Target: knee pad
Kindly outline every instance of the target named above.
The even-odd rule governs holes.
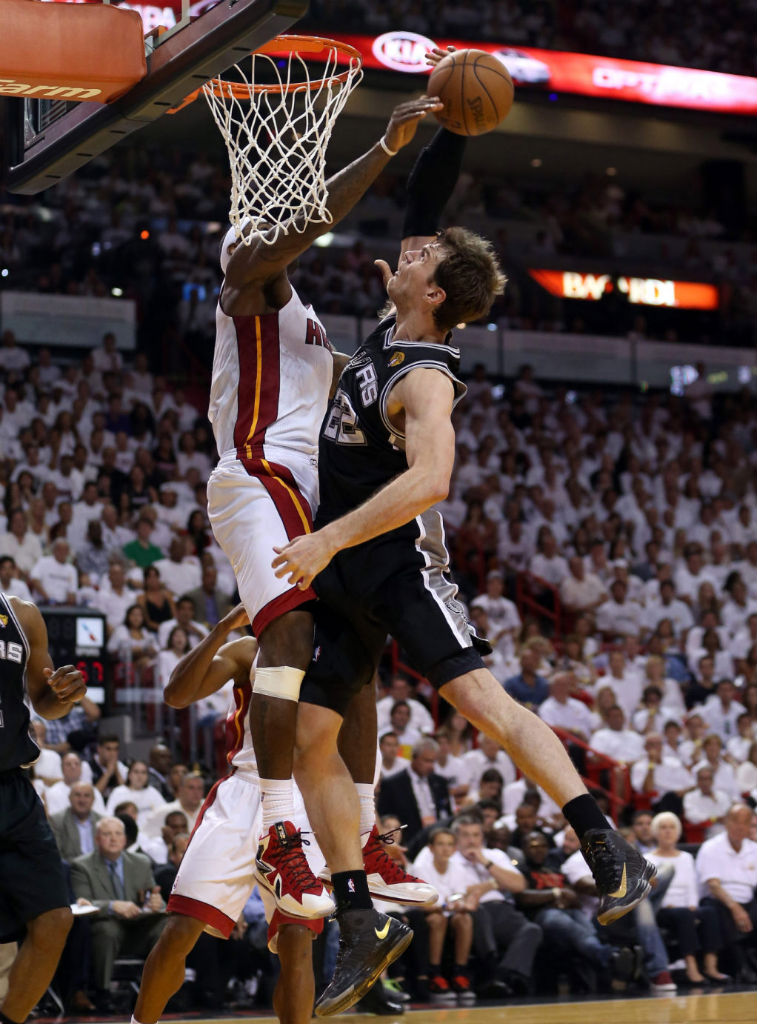
[[[253,693],[255,693],[290,701],[297,703],[299,699],[300,688],[305,675],[304,671],[289,667],[258,667],[255,671],[255,676],[253,684]]]

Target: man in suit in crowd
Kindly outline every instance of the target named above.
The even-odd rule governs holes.
[[[232,596],[217,587],[217,569],[210,564],[203,567],[200,587],[191,590],[186,594],[194,603],[196,620],[209,628],[217,624],[233,607]]]
[[[424,829],[452,813],[447,780],[434,772],[435,760],[439,747],[433,739],[421,739],[413,748],[410,767],[382,781],[378,797],[377,807],[379,815],[393,814],[406,826],[403,839],[408,846]]]
[[[149,859],[143,854],[125,852],[126,835],[123,823],[115,817],[102,817],[95,828],[95,850],[75,860],[71,865],[71,884],[76,900],[85,900],[97,907],[98,913],[91,916],[93,973],[96,990],[95,1001],[99,1011],[104,1012],[110,1009],[109,991],[114,962],[119,953],[145,956],[156,942],[165,923],[164,903],[154,879]]]
[[[92,853],[95,849],[95,828],[101,816],[93,810],[95,792],[91,783],[77,782],[70,787],[68,808],[51,816],[50,823],[62,858],[67,861],[71,861],[80,856]]]

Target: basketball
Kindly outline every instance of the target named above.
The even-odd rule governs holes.
[[[493,54],[477,49],[465,49],[451,53],[440,61],[433,70],[428,80],[427,91],[428,96],[438,96],[444,104],[444,110],[435,115],[444,127],[457,134],[469,136],[481,135],[494,129],[507,115],[512,105],[514,94],[513,82],[507,68]]]

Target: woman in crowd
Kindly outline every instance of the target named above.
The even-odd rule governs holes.
[[[473,747],[473,728],[467,720],[452,707],[441,728],[448,738],[450,754],[455,757],[461,757]]]
[[[189,639],[187,633],[182,627],[177,625],[171,631],[168,637],[166,648],[159,652],[157,666],[157,681],[160,689],[164,690],[170,679],[171,673],[180,660],[189,650]]]
[[[136,671],[142,672],[153,664],[157,651],[156,637],[146,626],[144,614],[139,604],[133,604],[126,611],[124,622],[115,629],[108,640],[107,651],[122,660],[130,662]]]
[[[153,564],[145,568],[143,572],[143,580],[144,590],[137,596],[137,602],[144,615],[146,625],[150,630],[157,631],[161,623],[175,618],[175,608],[173,598],[162,582],[159,571]]]
[[[410,723],[411,710],[407,702],[403,700],[398,700],[393,705],[390,712],[390,728],[396,733],[400,748],[401,755],[409,759],[411,755],[412,748],[421,737],[421,732]]]
[[[670,931],[677,940],[680,954],[685,961],[687,978],[693,984],[701,984],[707,981],[721,983],[728,979],[718,971],[718,951],[722,945],[715,908],[699,906],[698,885],[694,860],[691,854],[676,848],[682,832],[681,822],[673,812],[662,812],[654,817],[651,824],[652,833],[657,842],[657,848],[646,857],[660,869],[668,865],[673,869],[672,878],[659,899],[657,921],[660,926]],[[700,973],[696,953],[702,949],[704,973]]]
[[[199,509],[195,509],[190,515],[188,519],[185,533],[192,543],[192,554],[199,557],[203,552],[211,543],[211,537],[207,522],[204,513]]]
[[[109,796],[106,806],[106,810],[109,815],[113,815],[117,806],[125,801],[129,801],[135,804],[137,809],[137,825],[142,828],[152,812],[167,803],[160,792],[148,783],[148,767],[146,763],[135,759],[128,768],[126,784],[115,787]]]

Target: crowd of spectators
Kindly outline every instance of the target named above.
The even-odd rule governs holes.
[[[565,187],[546,166],[527,178],[513,180],[480,168],[463,173],[448,209],[448,221],[465,223],[492,237],[510,281],[491,317],[508,327],[688,340],[750,345],[757,308],[754,225],[742,211],[728,217],[691,191],[684,199],[664,195],[643,195],[623,183],[623,175],[590,175]],[[181,366],[181,343],[210,366],[218,283],[217,254],[227,215],[230,184],[222,152],[189,156],[168,148],[99,155],[79,173],[45,192],[42,208],[10,195],[0,217],[0,286],[24,291],[102,297],[115,293],[136,302],[140,346],[162,352],[167,373]],[[382,302],[382,283],[372,261],[379,254],[391,259],[401,230],[404,186],[400,176],[384,174],[342,227],[348,243],[313,249],[304,257],[295,281],[306,299],[316,300],[322,314],[373,315]],[[645,307],[646,322],[616,288],[602,303],[555,299],[529,277],[527,269],[546,267],[709,281],[719,287],[719,312],[711,314]]]
[[[486,662],[507,691],[559,730],[578,766],[597,782],[616,825],[629,824],[646,850],[656,844],[644,830],[653,813],[670,815],[687,840],[747,849],[757,791],[757,418],[753,393],[714,395],[703,372],[682,397],[585,394],[572,402],[563,388],[548,396],[527,366],[499,397],[480,366],[469,382],[469,397],[456,412],[457,456],[450,494],[442,506],[455,574],[476,629],[493,644]],[[231,607],[236,596],[233,573],[207,526],[205,483],[215,458],[207,421],[178,388],[150,372],[144,353],[126,366],[110,335],[80,363],[57,364],[46,350],[30,353],[6,333],[0,351],[4,377],[0,399],[0,587],[44,605],[74,603],[103,612],[117,680],[137,677],[159,695],[178,659]],[[472,991],[500,997],[556,984],[548,952],[569,945],[580,952],[567,969],[573,990],[603,991],[613,978],[632,979],[641,970],[657,991],[672,991],[668,943],[678,942],[684,980],[699,984],[700,969],[717,981],[723,968],[749,981],[754,967],[738,940],[757,920],[743,880],[719,886],[699,873],[700,896],[718,904],[700,913],[697,900],[685,904],[701,923],[701,948],[681,943],[680,913],[649,920],[641,912],[620,932],[596,933],[584,912],[591,907],[585,866],[557,806],[528,779],[518,778],[508,755],[434,700],[427,687],[395,673],[378,700],[383,778],[377,801],[385,832],[404,824],[403,838],[386,849],[415,859],[415,873],[443,877],[454,866],[444,913],[418,918],[414,953],[400,968],[418,998],[470,1000]],[[35,776],[67,858],[117,858],[124,846],[149,856],[156,885],[123,894],[125,922],[141,897],[151,914],[161,914],[159,868],[177,864],[214,769],[213,757],[201,754],[203,774],[186,770],[186,751],[169,731],[145,764],[119,748],[117,736],[98,734],[99,707],[88,699],[62,720],[34,725],[44,752]],[[248,997],[256,982],[240,921],[240,957],[202,956],[191,999]],[[94,993],[101,1005],[121,932],[112,923],[95,959]],[[66,969],[68,996],[84,1007],[93,993],[81,971]],[[228,692],[222,691],[198,710],[199,724],[211,725],[225,714]],[[94,900],[87,864],[71,876],[75,896]],[[139,953],[155,935],[146,925],[128,940]],[[246,918],[260,923],[260,908],[254,900]],[[659,857],[677,858],[659,838]]]
[[[395,0],[380,5],[365,0],[317,0],[311,6],[311,25],[342,31],[377,34],[392,30],[413,31],[436,37],[497,42],[504,46],[566,50],[754,76],[756,68],[748,25],[753,23],[756,11],[752,0],[733,0],[716,10],[703,4],[695,5],[682,20],[672,4],[658,6],[647,0],[636,0],[632,3],[602,3],[597,0],[553,0],[530,4],[522,0],[493,0],[482,7],[471,0],[446,0],[442,3],[418,0],[408,6]]]

